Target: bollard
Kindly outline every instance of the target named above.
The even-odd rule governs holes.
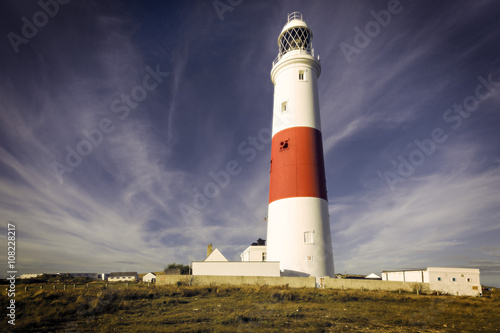
[[[25,290],[26,293],[28,291],[28,287],[26,285]]]
[[[106,282],[105,287],[108,288],[108,283],[107,284]]]
[[[53,285],[53,290],[56,290],[56,285]]]
[[[63,289],[66,290],[66,285],[65,286],[64,284]]]
[[[86,285],[86,288],[90,287],[89,286],[88,282]]]
[[[43,285],[41,285],[40,288],[40,290],[43,290]]]
[[[416,292],[418,296],[419,294],[419,289],[416,289]]]
[[[399,292],[401,295],[401,289],[399,287]]]
[[[126,286],[127,287],[129,287],[129,283],[127,281]]]

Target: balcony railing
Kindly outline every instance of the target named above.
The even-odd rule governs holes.
[[[312,55],[310,56],[314,57],[314,49],[307,49],[301,48],[299,49],[295,49],[282,54],[279,54],[273,62],[272,65],[274,67],[276,63],[280,61],[285,55],[290,54],[303,54]],[[318,56],[318,60],[319,62],[319,58]]]
[[[294,12],[289,14],[288,15],[288,22],[289,22],[295,19],[302,20],[303,20],[302,14],[299,12]]]

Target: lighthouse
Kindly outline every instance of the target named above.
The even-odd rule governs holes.
[[[315,58],[312,43],[313,34],[304,21],[301,13],[295,12],[288,15],[288,20],[278,38],[279,53],[272,66],[271,77],[274,87],[272,138],[267,240],[267,261],[280,261],[281,276],[334,276],[333,254],[330,227],[322,139],[317,81],[321,72],[319,57]]]

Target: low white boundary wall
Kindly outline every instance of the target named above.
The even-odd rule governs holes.
[[[280,262],[253,262],[249,261],[243,262],[228,262],[204,261],[202,262],[192,262],[193,275],[196,276],[204,275],[211,276],[245,276],[274,277],[280,277]]]

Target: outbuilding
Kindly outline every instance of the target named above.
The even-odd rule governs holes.
[[[156,282],[156,274],[152,272],[151,272],[147,273],[147,274],[143,276],[143,282],[154,282],[152,283]]]
[[[479,269],[465,268],[431,267],[424,269],[417,269],[390,271],[382,271],[382,280],[387,281],[417,282],[424,283],[429,283],[429,287],[431,291],[436,291],[453,295],[476,296],[481,296],[480,272]]]
[[[109,274],[108,279],[109,282],[134,282],[138,280],[138,273],[136,272],[113,272]]]

